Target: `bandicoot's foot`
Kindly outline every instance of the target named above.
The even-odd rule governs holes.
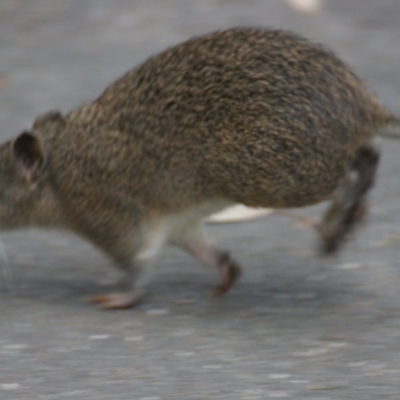
[[[223,253],[220,258],[219,263],[219,271],[222,279],[221,284],[216,287],[212,293],[213,297],[217,297],[222,295],[226,293],[231,287],[236,280],[238,280],[241,274],[241,270],[239,266],[231,259],[228,253]]]
[[[323,240],[323,251],[326,253],[334,253],[338,248],[348,237],[353,230],[365,217],[367,212],[366,197],[368,193],[375,181],[375,177],[380,155],[374,144],[370,144],[361,148],[351,168],[337,188],[334,194],[332,203],[318,228]]]
[[[127,309],[136,306],[140,299],[140,296],[139,296],[133,292],[115,292],[111,293],[102,295],[96,295],[89,298],[89,302],[97,304],[102,308],[105,309]]]
[[[366,204],[362,202],[358,202],[348,210],[344,211],[336,216],[336,220],[329,221],[329,220],[324,221],[317,227],[321,235],[322,241],[321,249],[323,254],[334,254],[351,235],[357,225],[364,221],[368,211],[368,208]]]

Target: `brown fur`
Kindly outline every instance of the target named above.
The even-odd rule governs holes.
[[[30,225],[64,227],[86,237],[107,253],[124,269],[136,272],[137,256],[160,228],[158,221],[167,216],[177,215],[207,203],[242,203],[250,206],[284,208],[311,205],[330,198],[353,165],[359,153],[392,118],[349,67],[328,50],[290,32],[252,28],[236,28],[196,38],[162,52],[130,71],[106,89],[98,99],[63,116],[56,112],[46,114],[35,121],[32,132],[40,145],[30,146],[28,139],[17,146],[11,142],[4,144],[0,152],[1,194],[5,205],[0,213],[0,226],[7,228]],[[186,244],[180,236],[179,244],[202,257],[218,268],[222,267],[214,253],[201,253],[198,239]],[[187,219],[187,227],[193,226],[208,213],[204,211],[198,218]],[[220,275],[238,275],[225,269]],[[29,147],[29,158],[24,157],[25,147]],[[35,155],[44,162],[35,164]],[[229,261],[229,269],[235,264]]]

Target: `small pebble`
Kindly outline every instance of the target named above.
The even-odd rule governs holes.
[[[389,247],[395,245],[397,245],[399,242],[399,237],[397,236],[389,236],[373,243],[373,246],[376,247]]]
[[[0,86],[2,86],[6,84],[7,82],[7,78],[5,76],[1,75],[0,76]]]
[[[314,349],[310,349],[305,351],[296,352],[294,355],[297,357],[311,357],[324,355],[329,351],[325,348],[318,348]]]

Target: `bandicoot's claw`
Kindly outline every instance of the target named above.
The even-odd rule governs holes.
[[[216,287],[212,293],[213,297],[218,297],[226,293],[241,275],[241,268],[237,265],[227,256],[226,260],[221,261],[221,266],[220,270],[222,278],[221,284]]]

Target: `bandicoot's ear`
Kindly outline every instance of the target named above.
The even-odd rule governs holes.
[[[29,132],[23,132],[17,137],[13,143],[13,153],[15,158],[21,165],[23,169],[25,177],[30,185],[32,185],[36,183],[38,179],[41,166],[43,165],[44,157],[43,150],[39,139],[33,134]]]
[[[65,126],[66,124],[66,120],[65,118],[60,111],[56,110],[51,110],[41,115],[36,118],[33,124],[33,129],[36,130],[49,123],[55,123],[61,126]]]

